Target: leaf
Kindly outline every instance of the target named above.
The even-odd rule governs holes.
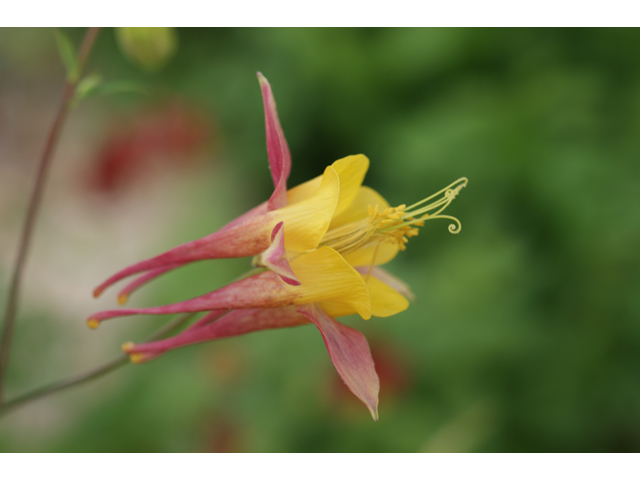
[[[99,85],[93,92],[94,95],[101,95],[119,93],[136,93],[148,95],[150,92],[146,86],[138,82],[127,80],[119,80]]]
[[[74,98],[74,102],[76,103],[94,94],[101,84],[101,76],[96,74],[92,74],[82,79],[78,84]]]
[[[79,82],[74,99],[74,107],[81,101],[94,96],[121,93],[134,93],[149,94],[148,89],[143,85],[133,81],[123,80],[103,83],[100,76],[94,74],[84,78]]]
[[[77,81],[79,74],[79,67],[74,46],[68,36],[58,29],[55,29],[54,32],[58,49],[58,51],[65,66],[68,81],[73,82]]]

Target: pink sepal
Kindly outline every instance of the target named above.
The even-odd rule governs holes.
[[[126,309],[102,311],[91,316],[87,322],[89,326],[96,327],[101,321],[111,318],[131,315],[146,314],[151,314],[155,315],[205,311],[224,309],[240,309],[278,307],[293,305],[295,299],[298,295],[294,293],[284,284],[276,273],[271,271],[266,271],[235,282],[205,295],[188,300],[164,306],[134,309]]]
[[[217,231],[220,232],[228,230],[234,228],[239,225],[249,220],[254,218],[265,214],[268,212],[267,207],[267,202],[263,202],[263,203],[251,209],[227,224]]]
[[[272,242],[268,249],[259,256],[258,264],[262,266],[266,267],[275,272],[287,283],[294,286],[300,285],[301,283],[292,270],[286,257],[286,253],[284,241],[284,222],[279,222],[274,228],[271,235]]]
[[[271,197],[268,202],[268,209],[269,211],[281,208],[287,205],[287,187],[286,183],[290,172],[291,164],[291,155],[278,117],[275,100],[269,82],[260,72],[256,72],[260,83],[263,100],[265,116],[266,137],[267,149],[270,167],[275,189]]]
[[[293,306],[283,308],[259,309],[248,309],[231,311],[212,323],[202,324],[198,328],[193,327],[172,338],[143,344],[125,344],[125,352],[129,354],[143,354],[137,357],[142,362],[150,360],[169,350],[194,344],[222,338],[241,335],[260,330],[299,326],[310,322],[305,316],[297,312]],[[204,320],[207,315],[200,320]]]
[[[171,266],[177,264],[184,264],[199,260],[210,259],[246,257],[256,255],[267,249],[271,243],[270,237],[265,225],[270,219],[268,214],[258,215],[253,210],[246,213],[246,220],[241,223],[232,222],[234,226],[227,226],[220,230],[203,238],[180,245],[160,255],[137,263],[128,267],[113,275],[94,290],[94,296],[98,297],[106,288],[120,280],[137,273]],[[256,207],[255,211],[259,212],[260,207]]]
[[[347,386],[368,408],[374,420],[378,421],[378,397],[380,385],[378,376],[375,370],[374,364],[366,338],[361,333],[342,324],[331,317],[316,304],[307,304],[296,307],[298,311],[314,323],[321,333],[332,361],[338,373]]]

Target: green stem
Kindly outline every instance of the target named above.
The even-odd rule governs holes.
[[[17,254],[12,275],[6,304],[0,349],[0,407],[3,403],[4,393],[4,380],[6,373],[12,336],[17,312],[19,292],[26,259],[34,227],[51,164],[53,153],[75,92],[78,80],[100,29],[95,27],[88,29],[77,54],[79,68],[77,78],[67,81],[61,103],[46,142],[39,164],[34,185],[32,191],[25,221],[21,235]]]
[[[3,404],[0,408],[0,417],[15,409],[33,401],[69,388],[75,386],[97,379],[129,363],[129,358],[126,354],[122,354],[101,366],[65,380],[58,381],[31,391]],[[179,316],[149,337],[144,342],[151,342],[162,338],[168,335],[177,329],[189,320],[195,314],[191,313],[186,313]]]

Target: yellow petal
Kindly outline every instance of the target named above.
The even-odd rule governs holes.
[[[338,215],[347,209],[356,196],[368,169],[369,165],[369,160],[365,155],[359,154],[357,155],[352,155],[336,161],[331,165],[338,174],[340,181],[340,194],[338,204],[334,215]],[[287,194],[289,206],[302,201],[309,197],[318,187],[322,177],[317,177],[289,190]]]
[[[364,248],[345,254],[344,257],[347,262],[355,267],[360,266],[381,265],[386,263],[393,259],[399,251],[398,244],[385,242],[377,245]]]
[[[334,216],[339,215],[344,211],[347,210],[357,195],[369,167],[369,160],[365,155],[359,154],[346,157],[342,159],[335,161],[332,165],[340,177],[340,195]]]
[[[319,176],[314,178],[296,186],[292,188],[287,191],[287,199],[288,205],[292,205],[302,201],[306,199],[310,196],[316,191],[319,186],[321,182],[321,176]]]
[[[337,209],[331,222],[330,229],[339,227],[344,225],[350,223],[368,218],[368,206],[374,207],[377,205],[380,213],[390,206],[387,201],[376,191],[366,186],[361,186],[357,191],[355,196],[349,207],[338,213]]]
[[[409,305],[409,301],[402,295],[394,289],[377,278],[372,275],[364,275],[365,282],[369,290],[371,301],[371,312],[372,316],[381,317],[386,317],[394,315],[407,309]]]
[[[315,249],[326,232],[328,228],[337,204],[340,190],[340,183],[338,175],[332,167],[327,167],[317,186],[316,191],[305,199],[299,202],[280,209],[275,210],[269,213],[274,217],[272,228],[280,221],[284,221],[284,241],[286,250],[290,252],[303,252]]]
[[[319,302],[319,306],[332,317],[335,318],[356,314],[357,312],[354,307],[350,305],[343,302],[337,301],[325,301],[323,302]]]
[[[287,285],[296,295],[295,303],[298,304],[331,301],[350,309],[349,313],[358,313],[362,318],[367,319],[371,317],[371,306],[368,290],[361,275],[343,259],[339,253],[327,246],[300,256],[290,262],[291,268],[302,284],[296,287]]]
[[[410,286],[402,280],[386,270],[379,267],[373,267],[370,273],[378,279],[386,284],[411,301],[416,301],[416,298]],[[368,273],[369,269],[368,267],[362,267],[357,270],[361,273]]]
[[[407,309],[409,305],[408,300],[402,295],[394,289],[372,275],[370,276],[364,275],[363,278],[368,288],[371,301],[371,315],[377,317],[386,317],[394,315]],[[320,303],[320,307],[324,309],[329,315],[335,318],[352,314],[357,313],[352,306],[338,300],[329,300]]]

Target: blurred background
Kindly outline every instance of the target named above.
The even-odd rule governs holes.
[[[426,452],[437,451],[640,451],[640,221],[640,30],[602,29],[180,29],[165,34],[158,49],[141,49],[109,28],[100,33],[86,71],[110,80],[134,81],[148,88],[149,94],[125,93],[89,98],[72,111],[59,144],[26,271],[7,387],[10,397],[96,366],[117,355],[123,341],[139,341],[165,321],[159,317],[127,317],[90,331],[83,322],[91,312],[115,307],[116,288],[94,301],[91,289],[120,268],[211,232],[269,197],[272,187],[265,146],[264,119],[256,70],[270,80],[293,158],[290,187],[317,175],[337,158],[364,152],[372,162],[365,183],[381,192],[393,205],[418,201],[465,175],[470,184],[445,212],[462,220],[462,233],[450,235],[447,221],[429,222],[387,268],[410,283],[418,299],[408,310],[391,318],[341,319],[367,336],[381,381],[380,420],[375,424],[364,406],[341,384],[317,330],[310,326],[259,332],[175,351],[145,365],[129,366],[91,384],[38,401],[0,420],[0,451]],[[60,98],[65,75],[51,29],[1,29],[0,38],[0,307],[6,300],[7,285],[37,160]],[[130,300],[133,307],[163,304],[197,296],[225,284],[248,269],[248,259],[201,262],[156,280]],[[85,31],[63,29],[77,46]]]

